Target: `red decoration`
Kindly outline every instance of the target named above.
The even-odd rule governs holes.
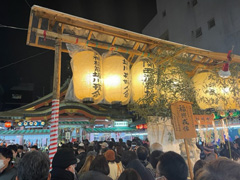
[[[145,129],[147,129],[147,124],[140,124],[136,126],[136,129],[140,130]]]
[[[4,126],[7,128],[10,128],[12,125],[12,123],[10,122],[5,122]]]

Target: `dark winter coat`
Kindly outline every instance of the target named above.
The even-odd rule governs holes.
[[[10,165],[1,173],[0,174],[0,180],[15,180],[16,178],[17,173],[17,169],[15,167],[11,167],[11,165]]]
[[[113,179],[108,176],[100,172],[94,171],[89,171],[87,172],[86,172],[79,177],[79,180],[111,180]]]
[[[51,180],[74,180],[74,174],[72,172],[65,170],[61,168],[56,168],[56,167],[52,169],[51,174]]]
[[[131,168],[135,169],[139,174],[141,176],[142,180],[154,180],[154,178],[150,171],[145,167],[144,166],[138,159],[136,159],[131,161],[130,161],[126,167],[126,169]]]

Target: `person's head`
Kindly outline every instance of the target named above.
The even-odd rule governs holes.
[[[172,151],[169,151],[160,156],[159,161],[157,165],[156,172],[156,176],[158,177],[162,177],[163,180],[187,180],[188,172],[188,168],[186,163],[182,156]]]
[[[87,156],[83,166],[82,167],[78,173],[79,174],[81,174],[85,172],[89,171],[90,166],[92,162],[95,158],[95,156],[94,155],[91,155]]]
[[[194,165],[193,169],[194,177],[196,176],[196,172],[202,168],[206,165],[206,161],[202,160],[198,160]]]
[[[114,162],[115,160],[115,152],[113,150],[109,149],[110,150],[107,150],[104,154],[105,157],[108,162]]]
[[[92,162],[90,166],[89,170],[91,170],[103,173],[103,174],[107,175],[111,172],[110,171],[107,160],[106,159],[103,155],[98,155]]]
[[[11,150],[13,154],[13,158],[16,158],[17,152],[17,146],[15,145],[9,145],[7,148]]]
[[[148,155],[148,150],[143,146],[139,146],[141,147],[138,147],[136,151],[138,159],[143,161],[147,159]]]
[[[38,151],[38,149],[37,145],[34,145],[30,147],[30,151]]]
[[[122,164],[126,167],[130,161],[131,162],[133,160],[137,159],[137,156],[135,152],[133,151],[124,151],[122,157],[121,158]]]
[[[77,149],[77,154],[79,154],[83,152],[85,152],[85,148],[82,146],[78,146]]]
[[[7,148],[3,147],[4,148],[0,148],[0,172],[3,172],[10,164],[12,160],[13,156],[13,154],[11,150]]]
[[[123,141],[123,139],[121,138],[119,138],[119,143],[122,143]]]
[[[115,150],[116,148],[116,153],[121,156],[122,156],[123,152],[123,147],[120,145],[116,146]]]
[[[142,180],[140,176],[137,171],[131,168],[127,169],[125,169],[121,174],[118,179],[119,180]]]
[[[69,171],[73,173],[73,174],[75,173],[75,169],[77,162],[77,160],[74,154],[74,153],[73,149],[67,148],[63,148],[58,150],[53,158],[52,167],[53,169],[56,168]]]
[[[154,151],[150,154],[150,156],[149,161],[154,169],[156,169],[156,167],[160,157],[163,153],[162,151],[156,150]]]
[[[154,143],[150,146],[150,153],[152,153],[152,152],[157,150],[162,151],[163,151],[163,149],[162,145],[156,142]]]
[[[102,149],[108,148],[108,143],[104,142],[100,144]]]
[[[17,172],[17,176],[16,180],[50,180],[51,176],[49,172],[50,164],[50,163],[49,159],[47,155],[42,153],[42,152],[37,151],[33,151],[25,154],[20,162],[19,161]]]
[[[214,179],[221,180],[239,180],[240,174],[240,164],[237,163],[226,158],[218,158],[218,159],[207,164],[201,169],[196,173],[196,180],[216,180]]]
[[[20,144],[17,148],[17,152],[20,153],[24,152],[23,151],[23,146],[21,145]]]

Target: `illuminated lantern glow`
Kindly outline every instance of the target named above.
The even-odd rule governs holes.
[[[194,87],[196,94],[196,100],[200,108],[203,109],[213,108],[217,110],[223,110],[240,109],[239,100],[240,96],[239,87],[239,81],[232,77],[226,78],[220,78],[219,76],[212,72],[206,71],[202,71],[202,72],[195,74],[193,78],[192,79],[194,86]]]
[[[152,96],[156,97],[157,93],[156,83],[157,77],[155,71],[156,66],[155,65],[149,58],[145,57],[139,57],[135,63],[133,65],[131,69],[132,85],[132,98],[131,98],[133,102],[139,102],[139,100]],[[143,103],[138,103],[141,104]]]
[[[12,125],[12,123],[10,122],[5,122],[4,126],[7,128],[10,128]]]
[[[147,129],[147,124],[142,125],[145,126],[142,128]]]
[[[29,122],[29,125],[32,126],[33,126],[33,122]]]
[[[72,57],[71,64],[73,75],[73,85],[74,93],[77,99],[83,102],[86,101],[92,102],[96,104],[103,100],[102,81],[101,77],[102,69],[102,61],[101,57],[96,51],[92,50],[86,50],[79,52],[75,53]]]
[[[139,127],[139,129],[143,129],[143,124],[140,124]]]
[[[124,105],[128,104],[130,100],[130,70],[129,63],[123,56],[118,53],[114,52],[109,52],[104,55],[103,56],[103,63],[102,67],[103,71],[103,83],[104,101],[105,103],[110,104],[120,103]]]

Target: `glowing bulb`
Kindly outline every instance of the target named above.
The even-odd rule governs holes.
[[[108,76],[108,77],[104,79],[104,84],[110,86],[118,86],[120,84],[121,78],[117,75],[113,75],[115,76]]]

